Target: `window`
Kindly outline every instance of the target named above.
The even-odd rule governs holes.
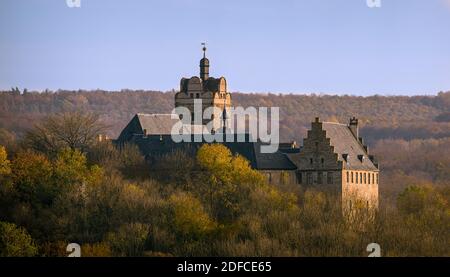
[[[346,175],[346,180],[348,184],[350,180],[349,177],[349,173],[347,170]]]
[[[317,175],[317,182],[318,184],[322,184],[323,174],[322,172],[318,172]]]
[[[310,163],[312,166],[313,162],[313,159],[311,157],[310,159]]]
[[[379,182],[379,175],[380,174],[376,173],[376,184],[380,183]]]
[[[273,174],[269,173],[268,174],[269,183],[272,183],[272,175]]]
[[[328,172],[327,175],[327,184],[333,184],[333,172]]]
[[[365,172],[363,176],[364,178],[364,184],[368,183],[367,182],[367,175]]]
[[[297,172],[297,182],[298,184],[302,184],[303,182],[302,177],[302,173],[301,172]]]
[[[356,171],[355,176],[356,184],[360,183],[359,182],[358,174]]]
[[[198,92],[196,95],[196,98],[199,98],[200,94]]]
[[[359,176],[360,180],[359,179],[361,185],[362,183],[363,185],[363,180],[362,173],[358,174],[361,176]]]
[[[354,172],[351,172],[351,183],[354,183]]]
[[[313,173],[309,172],[307,174],[307,184],[312,184],[312,174]]]
[[[321,158],[321,163],[323,166],[324,162],[324,158]]]

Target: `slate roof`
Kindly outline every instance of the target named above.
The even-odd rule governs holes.
[[[147,114],[137,113],[137,117],[141,126],[142,130],[146,129],[147,134],[170,134],[172,128],[175,123],[179,121],[178,117],[173,119],[171,114]]]
[[[122,131],[118,138],[119,141],[126,141],[130,140],[132,136],[137,135],[143,135],[145,130],[147,135],[170,135],[173,125],[179,121],[176,117],[172,118],[172,114],[149,114],[137,113]],[[191,133],[202,133],[204,126],[196,125],[190,125]],[[184,126],[185,131],[186,130],[187,126]]]
[[[293,170],[297,169],[296,165],[287,157],[287,155],[279,151],[272,153],[260,153],[261,143],[259,142],[252,142],[247,140],[246,142],[238,142],[224,142],[223,144],[228,147],[233,154],[239,154],[248,160],[253,169],[264,170]],[[173,141],[170,134],[166,134],[162,135],[150,135],[146,136],[140,135],[135,135],[126,141],[115,140],[116,143],[123,143],[127,142],[136,144],[139,148],[141,152],[145,155],[146,159],[151,161],[163,155],[172,153],[177,150],[185,151],[191,156],[195,156],[197,151],[205,142],[194,142],[193,138],[191,142],[187,142],[177,143]]]
[[[326,132],[326,137],[330,139],[330,144],[334,147],[334,151],[338,156],[338,160],[343,162],[344,168],[348,169],[357,170],[379,170],[370,159],[368,153],[360,142],[353,134],[348,126],[344,124],[328,122],[322,122],[322,127]],[[344,156],[345,153],[347,155],[345,160]],[[363,157],[361,161],[358,157]]]

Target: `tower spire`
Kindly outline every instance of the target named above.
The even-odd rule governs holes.
[[[204,47],[202,48],[203,52],[203,58],[206,58],[206,52],[207,48],[206,47],[206,43],[204,42],[200,44]]]
[[[203,81],[207,80],[209,77],[209,61],[206,57],[206,50],[207,50],[205,41],[204,42],[200,44],[204,47],[202,48],[203,52],[203,57],[200,61],[200,77],[202,80]]]

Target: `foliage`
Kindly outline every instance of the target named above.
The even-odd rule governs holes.
[[[12,176],[16,191],[17,191],[19,199],[34,205],[36,204],[43,203],[48,204],[56,194],[55,186],[53,186],[51,178],[52,176],[52,165],[48,158],[42,154],[36,153],[28,150],[28,151],[18,153],[12,162]]]
[[[106,238],[106,242],[107,241],[111,247],[115,255],[120,256],[139,256],[143,253],[149,230],[149,228],[147,225],[139,223],[128,223],[120,226],[116,232],[109,233]]]
[[[54,154],[59,152],[63,149],[68,147],[73,150],[78,149],[84,152],[93,144],[94,144],[98,135],[105,131],[105,126],[99,122],[99,117],[91,113],[77,112],[64,113],[60,115],[50,115],[43,121],[35,125],[33,129],[27,133],[25,143],[31,148],[37,151],[49,154]]]
[[[60,113],[91,110],[110,115],[101,121],[115,124],[111,132],[117,134],[135,111],[163,112],[174,103],[171,93],[149,93],[125,91],[120,93],[88,92],[80,91],[22,95],[0,94],[0,142],[6,141],[7,152],[0,149],[0,167],[4,172],[0,179],[0,218],[7,231],[1,233],[1,256],[66,256],[65,247],[71,241],[82,245],[82,256],[367,256],[366,245],[374,241],[382,245],[382,256],[449,256],[450,202],[449,179],[450,152],[449,127],[444,115],[450,104],[449,92],[433,97],[374,97],[235,94],[234,103],[245,105],[273,105],[282,107],[282,131],[288,139],[303,136],[313,113],[325,119],[344,121],[350,113],[361,117],[362,133],[372,136],[371,150],[381,162],[382,170],[380,185],[381,206],[373,221],[350,222],[343,217],[339,197],[329,192],[302,188],[291,184],[269,185],[262,174],[252,169],[247,161],[222,145],[214,144],[202,146],[196,153],[175,151],[163,157],[143,157],[135,146],[127,145],[117,149],[110,141],[100,142],[90,139],[85,142],[69,143],[52,136],[30,144],[29,137],[22,141],[24,130],[30,127],[31,118],[42,119],[48,110]],[[75,123],[62,115],[53,115],[52,123],[66,125],[60,130],[74,130]],[[16,116],[12,126],[7,119],[11,112]],[[44,120],[37,125],[41,127],[49,123]]]
[[[7,175],[11,173],[10,162],[8,159],[7,154],[5,147],[4,147],[0,145],[0,175]]]
[[[30,235],[26,231],[25,229],[18,227],[14,224],[5,222],[0,222],[0,257],[24,257],[35,256],[37,253],[37,248]]]
[[[209,235],[214,229],[216,224],[210,219],[208,214],[205,211],[200,201],[190,194],[184,193],[178,193],[170,196],[169,201],[169,205],[171,212],[171,217],[174,231],[177,232],[181,241],[188,239],[198,239]]]

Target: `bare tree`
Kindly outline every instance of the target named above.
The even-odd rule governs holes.
[[[78,149],[84,152],[92,145],[94,144],[99,134],[104,134],[107,128],[104,124],[100,122],[98,115],[92,113],[74,112],[66,113],[51,115],[41,122],[35,125],[33,129],[26,133],[25,142],[30,148],[49,154],[56,153],[61,149],[67,147],[74,149]]]

